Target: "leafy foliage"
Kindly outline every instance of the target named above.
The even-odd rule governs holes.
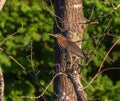
[[[112,46],[118,39],[119,33],[120,32],[119,27],[119,20],[120,22],[119,16],[118,16],[120,12],[119,7],[116,10],[115,8],[120,4],[120,0],[117,1],[103,0],[90,1],[84,0],[84,12],[86,17],[89,18],[90,18],[90,20],[99,22],[100,23],[88,26],[88,28],[84,36],[85,40],[88,39],[90,40],[88,40],[83,42],[83,48],[88,50],[87,53],[88,53],[88,57],[90,57],[91,61],[86,67],[88,70],[86,74],[83,73],[84,76],[89,78],[89,82],[91,80],[90,78],[94,76],[97,72],[104,58],[109,50]],[[119,85],[118,85],[120,78],[120,71],[118,70],[111,70],[103,73],[103,76],[98,76],[96,80],[92,83],[91,87],[85,90],[89,93],[88,94],[89,99],[97,99],[101,101],[120,101],[118,91],[116,88],[119,89]],[[120,67],[119,63],[120,53],[117,51],[120,50],[119,42],[112,50],[108,55],[102,67],[102,69],[109,68]],[[91,15],[91,19],[90,17]]]
[[[14,0],[16,1],[7,1],[5,6],[2,12],[0,12],[0,45],[8,54],[13,56],[17,61],[27,68],[27,71],[31,72],[34,75],[32,76],[21,68],[15,62],[10,59],[8,55],[7,55],[2,52],[0,52],[0,64],[4,72],[5,82],[5,99],[6,101],[13,100],[23,101],[23,99],[16,99],[17,96],[23,96],[21,95],[32,96],[38,96],[43,90],[39,88],[34,79],[35,74],[36,72],[40,71],[41,72],[37,74],[40,83],[44,82],[44,86],[45,86],[50,82],[51,78],[52,75],[48,73],[51,71],[53,64],[53,48],[50,43],[54,41],[49,38],[48,32],[49,33],[51,33],[53,23],[52,16],[46,9],[45,5],[42,4],[42,2],[34,1],[30,0],[32,1]],[[50,95],[48,92],[45,94]],[[52,88],[50,88],[50,91],[52,91]],[[36,99],[32,99],[31,101],[33,101]],[[31,48],[32,50],[33,53],[31,53]],[[28,101],[29,101],[31,100],[29,98]]]
[[[52,32],[53,20],[53,16],[47,9],[52,7],[46,6],[42,1],[34,0],[14,0],[12,1],[8,0],[4,8],[0,14],[0,47],[4,48],[5,51],[10,55],[11,55],[25,67],[27,68],[27,72],[20,67],[20,66],[10,59],[8,55],[0,51],[0,65],[4,71],[5,87],[5,101],[35,101],[35,99],[22,99],[20,98],[16,99],[16,97],[24,95],[29,96],[37,96],[41,94],[44,90],[47,85],[48,85],[52,78],[53,62],[53,39],[50,38],[48,34]],[[96,1],[90,0],[84,0],[84,13],[86,18],[89,18],[91,16],[92,21],[98,21],[98,24],[90,25],[87,29],[84,35],[83,47],[89,59],[91,59],[90,63],[82,69],[82,74],[86,81],[90,81],[92,77],[96,74],[99,67],[104,58],[111,46],[115,43],[118,38],[107,35],[106,33],[108,33],[115,36],[119,36],[120,31],[119,28],[120,21],[119,16],[120,12],[119,8],[111,13],[110,12],[114,9],[112,8],[117,6],[120,2],[120,0],[110,2],[110,0],[94,0]],[[87,94],[89,99],[100,99],[100,101],[119,101],[120,99],[119,95],[120,91],[120,80],[119,82],[120,73],[118,70],[114,71],[110,70],[112,71],[105,72],[101,75],[97,77],[94,81],[91,86],[86,89]],[[118,43],[112,50],[105,61],[102,68],[104,69],[110,67],[120,67],[119,61],[120,55],[119,51],[120,49],[120,43]],[[47,100],[52,101],[52,87],[51,85],[47,91],[46,90],[45,97]],[[38,82],[45,87],[41,87],[37,84]],[[92,17],[91,14],[92,10],[93,10]],[[42,98],[39,100],[43,100]]]

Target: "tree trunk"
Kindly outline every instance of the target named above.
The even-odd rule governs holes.
[[[7,0],[0,0],[0,11],[1,11],[6,1]]]
[[[0,101],[4,101],[4,80],[2,70],[0,66]],[[1,11],[6,1],[7,0],[0,0],[0,11]],[[0,50],[1,52],[1,47]]]
[[[79,74],[81,69],[80,62],[81,58],[72,54],[71,53],[68,57],[67,53],[62,52],[58,46],[58,45],[55,41],[55,71],[56,75],[59,74],[55,79],[54,82],[54,100],[57,101],[87,101],[87,98],[82,86],[80,78],[80,74]],[[84,17],[83,11],[82,0],[54,0],[55,19],[54,29],[54,33],[56,34],[59,33],[63,35],[69,40],[73,42],[78,41],[79,41],[79,43],[75,43],[81,48],[81,41],[83,37],[84,30],[86,26],[85,24],[81,24],[87,20]],[[70,62],[66,61],[69,60]]]
[[[0,66],[0,101],[4,101],[4,80],[2,70]]]

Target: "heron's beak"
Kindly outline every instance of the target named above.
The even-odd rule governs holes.
[[[48,34],[51,36],[56,38],[56,35],[54,34]]]

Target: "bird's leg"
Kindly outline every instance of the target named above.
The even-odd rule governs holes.
[[[74,63],[73,58],[71,52],[70,54],[70,58],[71,64],[70,62],[70,67],[71,69]]]
[[[79,72],[81,68],[81,66],[76,64],[79,64],[80,60],[79,62],[79,57],[74,57],[74,56],[70,54],[71,55],[69,55],[71,60],[70,63],[68,70],[72,71],[70,70]]]
[[[73,57],[71,53],[67,50],[65,50],[65,54],[66,66],[68,70],[74,69],[73,68],[73,67],[75,63],[78,59]]]
[[[70,53],[66,48],[65,53],[66,65],[67,69],[70,69],[72,60],[72,58]]]
[[[55,66],[55,73],[65,72],[64,71],[63,69],[62,69],[60,64],[58,63],[56,63]]]
[[[76,58],[75,58],[71,56],[70,55],[71,59],[71,63],[70,68],[72,68],[72,67],[76,61]]]

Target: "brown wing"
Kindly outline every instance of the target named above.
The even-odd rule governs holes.
[[[82,50],[73,42],[69,41],[66,46],[66,47],[70,53],[71,52],[73,54],[78,56],[84,59],[86,59],[86,57]]]

